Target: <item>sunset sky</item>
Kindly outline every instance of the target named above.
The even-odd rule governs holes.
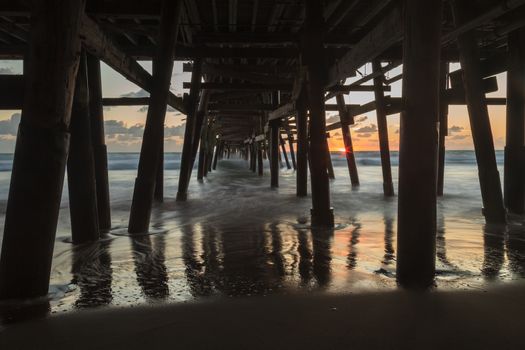
[[[141,141],[147,108],[138,106],[130,107],[111,107],[105,108],[106,143],[110,152],[136,152],[140,150]],[[465,150],[473,148],[466,106],[451,106],[449,112],[449,135],[447,139],[447,149]],[[375,112],[356,117],[357,123],[350,128],[355,151],[370,150],[378,150],[377,122]],[[103,97],[134,96],[138,97],[147,96],[144,91],[118,74],[103,63],[102,69]],[[20,117],[20,111],[12,111],[0,110],[0,153],[13,153],[17,128]],[[180,151],[182,147],[182,136],[184,132],[184,115],[170,109],[167,114],[166,121],[166,136],[165,147],[166,151]],[[503,149],[505,141],[505,106],[500,106],[489,107],[495,145],[497,149]],[[190,80],[190,73],[182,73],[182,62],[175,62],[171,90],[176,94],[183,93],[182,82]],[[388,116],[389,139],[392,150],[398,150],[399,134],[399,115]],[[14,61],[0,60],[0,74],[22,74],[22,61]],[[362,104],[373,100],[373,93],[362,93],[352,93],[346,96],[347,103]],[[340,131],[333,131],[329,140],[331,150],[336,151],[343,148],[343,144]],[[506,76],[501,73],[498,77],[499,91],[489,94],[490,97],[505,97]],[[401,94],[401,80],[392,85],[391,95],[398,98]],[[339,121],[338,112],[327,112],[327,119],[328,123]],[[371,70],[371,66],[364,66],[358,71],[362,74],[368,74]],[[140,62],[147,70],[151,72],[151,62]],[[390,77],[396,75],[400,72],[400,67],[390,73]],[[348,79],[347,84],[359,78],[359,73],[356,78]],[[459,69],[459,65],[452,65],[451,70]]]

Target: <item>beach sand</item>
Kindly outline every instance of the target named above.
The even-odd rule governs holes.
[[[62,314],[38,320],[12,325],[0,333],[0,349],[162,349],[166,348],[195,349],[405,349],[525,349],[525,337],[523,325],[525,284],[518,283],[511,286],[501,286],[484,291],[416,292],[399,291],[350,295],[295,295],[258,297],[224,300],[220,302],[207,301],[132,308],[111,308]]]

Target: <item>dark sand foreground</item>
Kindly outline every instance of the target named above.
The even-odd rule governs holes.
[[[205,302],[119,309],[104,309],[65,314],[24,323],[9,325],[0,333],[0,349],[203,349],[384,349],[525,349],[525,283],[477,292],[392,292],[338,296],[278,296],[235,299],[219,302],[210,300]]]

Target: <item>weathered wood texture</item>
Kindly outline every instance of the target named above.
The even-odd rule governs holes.
[[[430,287],[434,281],[435,267],[436,223],[436,190],[438,131],[437,126],[439,114],[440,46],[442,10],[442,0],[431,0],[423,2],[416,0],[404,0],[404,22],[405,34],[403,48],[403,101],[404,109],[401,115],[400,136],[398,219],[397,257],[396,278],[401,285],[411,287]]]
[[[74,97],[71,114],[69,155],[67,162],[67,173],[72,236],[73,243],[78,244],[96,240],[100,237],[98,217],[95,167],[91,135],[87,65],[86,54],[82,53],[76,80]]]
[[[499,174],[497,166],[491,129],[485,94],[482,87],[482,77],[479,60],[479,52],[475,32],[471,31],[460,35],[457,39],[458,46],[460,53],[460,61],[463,71],[463,78],[470,123],[478,167],[478,171],[483,203],[483,210],[485,217],[488,222],[498,223],[505,222],[505,211]],[[462,0],[455,0],[452,5],[456,27],[469,21],[468,3]]]
[[[310,143],[309,152],[311,179],[312,201],[311,218],[313,226],[334,227],[333,210],[330,205],[330,192],[327,165],[326,119],[324,105],[324,88],[326,84],[326,70],[325,58],[322,53],[322,41],[324,26],[322,15],[322,8],[320,0],[305,0],[305,34],[302,44],[302,64],[307,67],[308,77],[306,88],[308,95],[308,103],[310,114]]]
[[[382,85],[382,80],[379,76],[374,79],[375,94],[376,110],[381,160],[383,179],[383,194],[388,197],[394,195],[394,189],[392,179],[390,154],[388,134],[387,115],[385,97],[383,92],[380,88]],[[381,65],[379,61],[375,60],[372,63],[374,71],[381,71]]]
[[[508,62],[507,87],[506,141],[505,154],[504,191],[506,208],[511,212],[519,214],[524,214],[525,198],[525,90],[525,29],[522,28],[509,34],[508,39],[508,50],[509,58]]]
[[[111,227],[111,215],[109,187],[107,149],[105,142],[104,120],[102,100],[102,90],[100,64],[99,59],[87,53],[88,80],[89,94],[89,106],[91,135],[94,159],[95,167],[97,202],[99,224],[100,230],[109,230]]]
[[[32,7],[32,26],[25,85],[25,97],[21,123],[18,134],[7,206],[0,266],[0,299],[34,297],[47,295],[52,257],[69,143],[69,127],[76,75],[78,67],[80,47],[79,30],[84,4],[83,0],[50,0],[35,2]]]
[[[182,0],[163,0],[158,54],[153,66],[153,77],[150,102],[147,114],[138,168],[138,172],[135,185],[128,229],[129,233],[141,233],[148,232],[157,171],[163,140],[163,131],[173,65],[173,56],[180,23],[182,7]]]

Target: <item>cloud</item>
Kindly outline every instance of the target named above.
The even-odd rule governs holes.
[[[21,114],[19,113],[13,113],[9,119],[0,121],[0,135],[5,135],[16,136],[17,134],[18,128],[19,122],[20,124]]]
[[[342,135],[338,132],[337,132],[333,135],[336,136],[340,136]]]
[[[12,67],[0,67],[0,74],[14,74],[14,71]]]
[[[185,132],[186,123],[180,124],[182,125],[171,127],[166,127],[165,130],[165,137],[183,137]]]
[[[370,124],[372,125],[362,127],[355,130],[356,133],[361,134],[367,134],[375,132],[377,132],[377,126],[374,124]],[[364,135],[359,135],[362,136]]]
[[[340,119],[339,115],[331,115],[333,116],[329,116],[326,120],[326,124],[332,124],[340,121]]]
[[[358,135],[362,138],[370,138],[372,135],[373,134],[367,133],[361,133]]]
[[[150,95],[148,92],[143,89],[140,89],[140,90],[133,92],[126,93],[121,95],[120,97],[149,97]]]
[[[451,137],[451,140],[463,140],[469,137],[471,135],[453,135],[455,136]]]
[[[448,132],[451,136],[454,133],[458,133],[464,130],[464,127],[458,126],[451,126],[448,130]]]
[[[148,106],[142,106],[142,107],[138,109],[138,112],[142,113],[146,113],[148,110]]]

